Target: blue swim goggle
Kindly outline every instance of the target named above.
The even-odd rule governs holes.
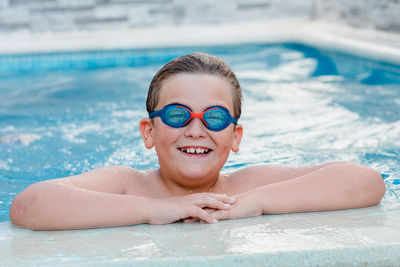
[[[171,127],[178,128],[183,127],[189,124],[193,118],[197,117],[201,119],[206,128],[213,131],[219,131],[224,129],[232,123],[237,124],[238,119],[232,117],[227,109],[223,107],[219,106],[213,106],[208,108],[200,113],[195,113],[191,111],[188,107],[182,105],[176,104],[171,104],[163,107],[161,110],[150,112],[149,115],[150,118],[159,117],[161,118],[162,122]]]

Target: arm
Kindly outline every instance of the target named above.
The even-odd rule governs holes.
[[[126,225],[145,223],[167,223],[190,217],[198,217],[207,222],[214,222],[214,218],[201,208],[207,207],[218,209],[226,209],[231,205],[223,205],[231,201],[227,196],[214,194],[197,194],[189,196],[165,199],[155,199],[124,194],[128,177],[138,172],[129,168],[116,166],[92,171],[87,173],[66,178],[44,181],[31,185],[15,198],[10,208],[10,217],[12,222],[19,226],[36,230],[51,230],[85,228]]]
[[[125,195],[124,194],[129,177],[136,174],[135,170],[125,167],[115,166],[98,169],[79,175],[58,179],[44,181],[31,185],[13,199],[10,209],[10,218],[13,223],[19,226],[37,230],[42,229],[50,230],[93,227],[100,226],[115,225],[119,225],[130,222],[131,224],[144,222],[146,217],[145,210],[142,209],[145,198]],[[126,212],[129,206],[131,212]]]
[[[330,165],[340,163],[338,162],[328,162],[323,164],[313,165],[308,165],[300,166],[296,167],[283,165],[263,164],[253,166],[240,169],[230,175],[230,179],[239,181],[239,184],[233,186],[243,189],[245,187],[243,191],[247,191],[255,187],[263,186],[263,185],[281,182],[288,180],[294,179],[299,177],[313,172],[317,170]],[[244,184],[242,182],[245,178],[248,182]]]
[[[10,208],[10,219],[15,225],[36,230],[51,230],[66,229],[85,228],[118,225],[136,224],[146,222],[146,198],[127,195],[100,192],[59,183],[49,181],[45,181],[31,185],[15,198]]]
[[[217,211],[212,214],[218,219],[248,217],[264,214],[272,214],[311,211],[333,210],[355,208],[377,205],[385,193],[385,185],[383,179],[377,171],[358,164],[347,162],[332,163],[300,176],[288,179],[284,179],[280,182],[267,184],[237,195],[237,202],[229,211]]]

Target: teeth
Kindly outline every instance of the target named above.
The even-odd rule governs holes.
[[[198,148],[181,148],[181,151],[186,153],[193,154],[201,154],[208,153],[208,149]]]

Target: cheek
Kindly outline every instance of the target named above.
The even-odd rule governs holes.
[[[222,135],[217,136],[213,136],[215,137],[213,138],[216,144],[218,144],[222,149],[222,151],[220,152],[227,153],[227,152],[229,153],[232,143],[233,138],[232,134],[227,133]]]
[[[170,144],[174,142],[179,138],[180,134],[179,129],[172,128],[166,125],[159,123],[155,128],[154,134],[155,144],[157,145],[161,145],[161,146]]]

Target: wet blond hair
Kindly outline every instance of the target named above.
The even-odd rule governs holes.
[[[216,75],[226,80],[231,86],[232,90],[234,113],[234,118],[240,118],[241,113],[242,97],[241,88],[236,76],[227,63],[218,57],[202,53],[192,53],[194,54],[185,55],[177,58],[164,65],[156,74],[151,81],[148,92],[146,104],[146,108],[148,112],[154,112],[159,101],[160,93],[163,81],[164,81],[174,75],[182,73],[200,73]]]

